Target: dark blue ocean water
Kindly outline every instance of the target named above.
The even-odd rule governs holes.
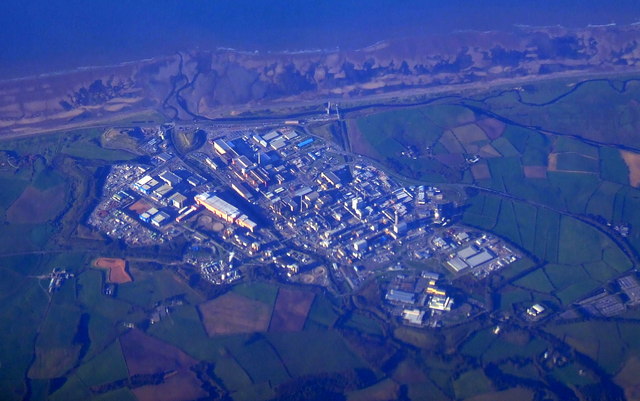
[[[270,1],[252,0],[1,0],[0,5],[0,79],[76,68],[80,66],[103,65],[167,54],[186,49],[227,47],[245,50],[273,51],[314,49],[357,48],[385,39],[432,33],[445,33],[457,30],[510,30],[515,24],[536,25],[561,25],[571,27],[610,23],[629,24],[640,20],[640,2],[636,0],[612,0],[606,1],[584,0],[378,0],[360,1],[338,0],[276,0]]]

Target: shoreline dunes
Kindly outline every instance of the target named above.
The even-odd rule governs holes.
[[[487,85],[520,85],[529,81],[567,76],[628,73],[640,71],[640,55],[634,44],[640,32],[640,26],[601,26],[576,29],[557,27],[532,28],[524,27],[508,32],[488,32],[466,31],[444,36],[434,35],[384,41],[359,50],[267,53],[250,53],[226,49],[184,52],[173,55],[123,63],[114,66],[86,68],[69,72],[0,82],[0,136],[5,138],[106,123],[127,118],[143,121],[243,118],[277,112],[292,114],[304,107],[321,112],[319,105],[329,100],[343,104],[366,101],[383,101],[395,96],[421,96],[437,92],[486,89]]]

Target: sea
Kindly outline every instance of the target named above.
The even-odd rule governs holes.
[[[640,1],[634,0],[371,0],[364,1],[347,0],[1,0],[0,5],[0,80],[60,72],[85,67],[108,65],[171,54],[181,50],[230,48],[250,52],[293,52],[361,48],[383,40],[429,34],[444,34],[464,30],[510,30],[520,25],[582,27],[589,25],[632,24],[640,21]]]

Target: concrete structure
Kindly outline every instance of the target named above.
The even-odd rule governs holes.
[[[428,306],[431,309],[441,311],[450,311],[452,307],[453,301],[450,297],[448,297],[441,295],[434,295],[430,300]]]
[[[147,195],[151,193],[154,188],[158,187],[160,183],[152,177],[150,175],[146,175],[139,180],[134,184],[134,187],[141,192]]]
[[[258,225],[245,215],[236,207],[230,204],[219,197],[210,193],[203,193],[195,196],[194,200],[199,205],[203,206],[215,215],[230,223],[238,224],[238,226],[246,228],[253,232]]]
[[[391,289],[386,293],[385,299],[389,301],[394,302],[409,304],[413,304],[415,301],[415,295],[412,293],[404,291]]]
[[[297,144],[297,147],[300,148],[300,149],[310,145],[315,140],[312,138],[308,138],[302,141]]]
[[[153,216],[151,220],[151,224],[157,227],[159,227],[165,223],[168,220],[169,216],[168,214],[162,211]]]
[[[231,151],[231,148],[224,140],[220,139],[216,139],[213,143],[214,150],[221,155],[225,155]]]
[[[341,180],[337,176],[336,174],[330,171],[326,172],[321,172],[321,177],[327,181],[330,185],[337,187],[341,184]]]
[[[158,199],[163,199],[171,190],[172,192],[172,186],[168,184],[163,184],[152,191],[153,196]]]
[[[425,313],[424,311],[417,309],[405,309],[403,312],[403,319],[407,321],[408,323],[416,325],[422,325]]]
[[[168,198],[168,200],[171,204],[171,205],[177,209],[182,209],[187,199],[186,196],[185,196],[180,193],[176,193],[174,194]]]
[[[632,305],[640,304],[640,285],[636,279],[632,276],[626,276],[618,279],[618,283],[621,289],[629,299],[629,303]]]
[[[468,268],[468,267],[467,263],[463,261],[460,257],[457,256],[447,261],[446,264],[453,269],[456,273]]]
[[[539,304],[536,304],[531,307],[527,309],[527,314],[533,317],[536,317],[542,314],[547,309],[543,306]]]
[[[169,171],[165,171],[159,175],[159,178],[167,184],[173,187],[181,183],[182,179],[175,174]]]
[[[253,195],[249,189],[242,183],[232,183],[231,186],[233,190],[237,193],[243,198],[248,201],[252,201],[253,199]]]
[[[280,133],[278,131],[274,130],[264,135],[262,138],[267,141],[272,141],[277,139],[280,137]]]

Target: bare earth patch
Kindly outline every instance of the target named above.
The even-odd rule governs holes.
[[[281,288],[278,293],[271,322],[269,329],[271,331],[298,331],[303,329],[306,319],[315,295],[309,292]]]
[[[488,119],[483,119],[476,122],[479,127],[484,130],[488,137],[492,140],[499,138],[503,133],[506,127],[504,123],[498,120],[491,118],[486,118]]]
[[[149,202],[143,199],[141,199],[130,206],[129,205],[129,210],[133,211],[138,214],[141,214],[145,212],[151,208],[152,206]]]
[[[194,373],[190,371],[181,371],[164,379],[163,383],[156,385],[149,385],[136,388],[132,390],[136,397],[140,401],[178,401],[202,399],[209,395],[201,387],[202,383],[198,379]]]
[[[631,186],[636,187],[640,187],[640,154],[633,152],[623,150],[619,150],[621,155],[628,167],[629,171],[629,182]]]
[[[492,145],[488,144],[479,149],[479,155],[484,158],[489,158],[500,157],[502,156]]]
[[[542,178],[542,179],[546,178],[547,167],[543,166],[524,166],[524,173],[526,178]]]
[[[202,316],[205,328],[209,336],[228,334],[260,332],[268,329],[271,318],[271,308],[264,303],[230,292],[217,298],[199,305],[199,309]]]
[[[139,330],[133,329],[120,337],[120,342],[130,376],[141,374],[153,374],[165,372],[173,370],[185,370],[195,365],[197,361],[173,345],[164,342],[146,334]]]
[[[27,187],[16,201],[11,205],[7,211],[7,219],[10,223],[27,224],[33,224],[42,223],[55,217],[61,210],[64,205],[65,192],[61,185],[43,191],[31,186]]]
[[[468,124],[466,125],[460,126],[452,130],[455,135],[459,141],[465,145],[475,142],[487,140],[487,136],[483,130],[479,128],[477,124]]]
[[[556,153],[550,153],[548,156],[548,165],[547,167],[548,171],[553,171],[551,172],[557,171],[558,158],[558,154]]]
[[[126,262],[124,259],[114,258],[106,258],[102,257],[95,260],[93,264],[95,267],[109,270],[108,275],[108,282],[120,284],[129,282],[133,281],[132,278],[126,270]]]
[[[640,370],[640,358],[633,356],[628,359],[623,368],[615,377],[614,381],[624,389],[625,396],[628,401],[640,401],[640,383],[638,380],[638,373]]]

